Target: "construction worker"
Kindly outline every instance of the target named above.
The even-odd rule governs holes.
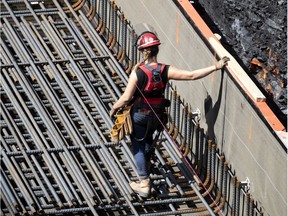
[[[213,65],[208,67],[192,71],[184,70],[168,65],[158,63],[157,56],[159,49],[160,41],[154,32],[143,32],[138,38],[138,50],[142,53],[143,61],[135,66],[132,71],[129,78],[128,84],[123,94],[113,106],[110,112],[110,117],[113,117],[117,110],[128,104],[133,104],[133,106],[131,114],[133,126],[133,134],[131,135],[131,139],[134,157],[139,178],[139,182],[131,182],[130,185],[134,192],[143,197],[148,197],[150,193],[151,184],[149,176],[150,175],[148,165],[150,161],[151,153],[151,146],[153,143],[153,135],[157,128],[162,125],[163,118],[166,106],[168,106],[167,102],[164,98],[164,92],[166,84],[169,80],[196,80],[204,77],[217,70],[222,68],[229,61],[229,57],[224,57]]]

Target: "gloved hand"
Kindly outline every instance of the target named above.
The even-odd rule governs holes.
[[[230,61],[229,57],[225,56],[217,62],[216,65],[215,64],[217,70],[220,69],[222,69],[226,64],[227,66],[228,61]]]
[[[109,113],[110,118],[113,119],[115,114],[116,114],[117,110],[112,108]]]

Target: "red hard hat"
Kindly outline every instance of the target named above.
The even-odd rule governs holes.
[[[153,46],[158,45],[160,45],[160,41],[154,33],[150,32],[145,32],[144,34],[143,32],[141,36],[140,34],[140,40],[139,44],[138,49],[139,50]]]

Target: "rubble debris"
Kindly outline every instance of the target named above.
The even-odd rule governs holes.
[[[271,100],[278,106],[277,113],[280,108],[279,117],[284,119],[284,124],[287,120],[287,38],[286,34],[287,30],[287,1],[282,0],[269,2],[258,0],[254,1],[246,0],[241,1],[231,0],[226,0],[222,1],[218,0],[208,1],[198,0],[193,5],[205,21],[214,32],[222,36],[222,42],[228,45],[242,62],[245,67],[249,68],[249,73],[253,74],[260,84],[266,90],[268,95],[267,100],[271,95]]]

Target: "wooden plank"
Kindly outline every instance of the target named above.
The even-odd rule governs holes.
[[[227,56],[231,59],[228,63],[229,70],[234,78],[237,80],[242,87],[252,99],[256,102],[261,102],[266,101],[266,98],[259,89],[239,64],[236,60],[222,45],[215,37],[209,37],[209,42],[217,54],[220,58],[226,56]]]

